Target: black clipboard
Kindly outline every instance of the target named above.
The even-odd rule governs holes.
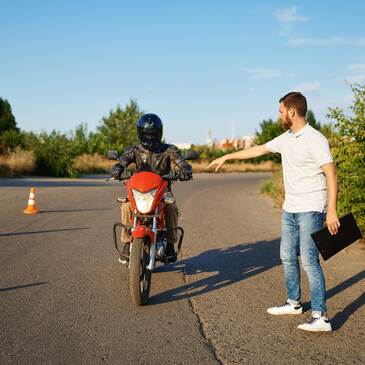
[[[325,261],[362,237],[361,231],[358,227],[354,217],[352,213],[350,213],[340,218],[340,223],[341,225],[336,235],[331,235],[326,227],[325,227],[318,231],[311,234],[312,237],[321,255]]]

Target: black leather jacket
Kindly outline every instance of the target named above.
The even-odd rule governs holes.
[[[152,151],[146,150],[140,143],[126,148],[123,154],[119,159],[119,164],[125,168],[131,163],[135,163],[137,171],[151,171],[161,175],[170,174],[171,168],[176,166],[176,172],[183,171],[192,177],[192,167],[182,156],[176,146],[167,144],[161,144],[156,150]]]

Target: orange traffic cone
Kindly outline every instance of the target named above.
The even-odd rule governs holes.
[[[30,192],[29,197],[28,204],[25,210],[24,209],[24,213],[29,214],[37,214],[38,212],[37,207],[36,209],[35,198],[35,188],[33,187],[32,186]]]

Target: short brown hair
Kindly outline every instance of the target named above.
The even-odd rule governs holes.
[[[306,116],[307,108],[307,102],[305,96],[303,95],[299,92],[290,92],[282,97],[279,101],[279,103],[283,103],[286,108],[288,109],[290,108],[294,108],[297,112],[299,116],[304,117]]]

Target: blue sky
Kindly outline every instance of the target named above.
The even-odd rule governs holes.
[[[365,81],[365,29],[364,25],[365,1],[274,1],[270,2],[238,1],[100,1],[40,1],[0,0],[0,96],[10,101],[19,126],[26,130],[70,130],[83,121],[93,130],[101,119],[119,104],[123,106],[134,97],[144,111],[158,113],[165,123],[165,136],[168,141],[204,143],[210,129],[215,139],[253,134],[263,118],[277,118],[278,99],[288,91],[298,90],[307,95],[309,106],[323,122],[328,106],[346,107],[351,101],[351,90],[343,81]]]

